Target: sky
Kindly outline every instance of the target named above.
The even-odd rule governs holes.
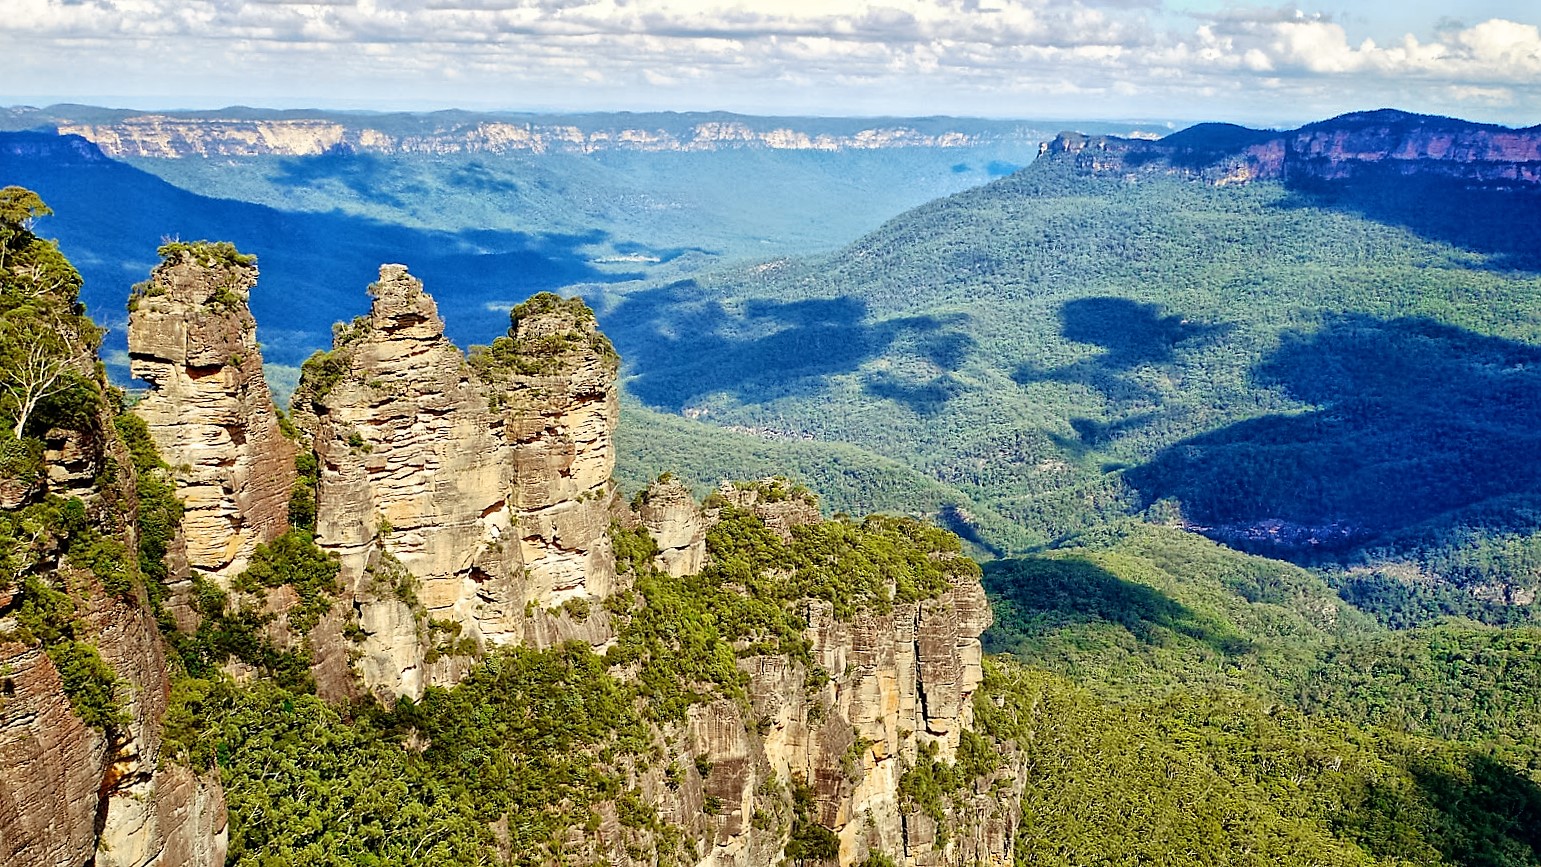
[[[1337,0],[1321,3],[1261,3],[1239,0],[758,0],[359,0],[0,0],[1,105],[69,101],[143,109],[210,108],[231,105],[372,109],[640,110],[728,110],[754,114],[835,115],[963,115],[1038,119],[1215,120],[1282,126],[1354,110],[1388,107],[1522,126],[1541,124],[1541,3],[1536,0]]]

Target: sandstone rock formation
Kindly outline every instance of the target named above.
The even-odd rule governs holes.
[[[145,421],[165,461],[172,467],[185,512],[183,518],[187,564],[224,585],[244,568],[256,546],[283,533],[288,528],[288,502],[295,479],[294,446],[281,432],[263,372],[263,362],[247,300],[258,274],[254,263],[226,244],[199,244],[170,246],[165,259],[135,291],[131,303],[128,337],[131,373],[151,386],[133,410]]]
[[[944,592],[932,599],[838,616],[831,602],[805,599],[799,604],[810,652],[807,663],[783,654],[745,655],[738,662],[747,679],[747,703],[723,698],[689,707],[683,725],[665,728],[665,751],[681,774],[670,780],[662,768],[642,775],[637,784],[666,820],[702,842],[695,863],[717,867],[763,867],[782,863],[795,810],[793,789],[803,789],[813,806],[806,818],[835,832],[841,865],[857,864],[874,852],[906,865],[1011,863],[1023,778],[1013,758],[961,795],[924,808],[900,796],[900,779],[921,761],[955,761],[965,733],[973,727],[973,700],[983,678],[980,636],[992,619],[977,573],[961,569]],[[749,510],[786,541],[794,528],[821,520],[813,495],[781,478],[723,485],[700,510],[680,483],[670,478],[652,484],[637,500],[640,522],[659,544],[658,568],[680,574],[704,528],[729,507]],[[624,831],[605,823],[589,844],[596,858],[625,849]]]
[[[664,571],[677,577],[699,573],[705,562],[707,521],[688,488],[682,482],[671,477],[655,481],[644,491],[637,504],[640,519],[660,548],[656,565]]]
[[[446,337],[433,300],[401,265],[385,265],[372,289],[371,313],[336,332],[333,351],[308,362],[295,402],[295,419],[307,430],[321,469],[317,487],[317,543],[342,557],[343,580],[362,634],[360,669],[367,687],[382,694],[420,695],[425,685],[456,680],[457,665],[445,659],[430,671],[429,660],[519,641],[543,645],[575,636],[599,645],[610,636],[604,613],[573,625],[549,610],[571,599],[600,599],[611,592],[615,569],[607,535],[612,502],[613,432],[617,421],[616,360],[585,306],[550,296],[536,306],[522,305],[510,333],[476,356],[474,366]],[[436,648],[432,625],[454,623],[455,647]]]
[[[1009,769],[997,775],[1016,795],[984,796],[995,780],[980,781],[983,791],[950,819],[951,842],[940,844],[933,818],[900,802],[899,778],[927,752],[943,762],[955,760],[962,732],[973,727],[972,698],[982,679],[980,636],[992,621],[989,606],[977,577],[958,578],[940,598],[894,606],[890,613],[863,612],[847,622],[838,619],[830,603],[811,599],[803,602],[814,667],[812,671],[783,656],[751,656],[740,663],[750,678],[751,720],[729,701],[692,709],[691,740],[699,750],[733,770],[721,776],[712,771],[712,793],[728,805],[721,834],[702,864],[739,865],[767,863],[746,855],[764,849],[752,821],[755,810],[765,811],[763,785],[769,780],[802,781],[812,788],[819,812],[815,819],[839,835],[841,864],[855,863],[874,850],[907,865],[989,862],[991,856],[1009,861],[1021,787]],[[778,533],[819,518],[810,494],[790,488],[782,479],[750,485],[724,485],[719,494],[753,511]],[[744,743],[737,732],[747,729],[761,732]]]
[[[816,523],[821,518],[816,497],[805,488],[793,484],[782,478],[767,478],[755,483],[741,483],[723,482],[717,493],[724,502],[752,511],[774,532],[784,540],[790,540],[792,527]]]
[[[169,692],[169,670],[156,620],[140,600],[108,593],[96,575],[45,548],[33,550],[27,577],[70,601],[69,640],[57,635],[44,640],[27,629],[13,602],[18,590],[8,582],[0,597],[0,828],[0,863],[22,867],[65,864],[188,867],[222,865],[226,847],[226,813],[218,779],[161,762],[163,723]],[[49,431],[46,474],[51,490],[84,501],[86,522],[124,540],[132,552],[136,539],[131,476],[99,474],[108,461],[122,468],[132,463],[105,416],[98,416],[84,431]],[[45,647],[70,648],[91,647],[116,681],[113,691],[123,708],[114,722],[89,726],[75,711],[59,671]],[[106,489],[84,490],[79,479],[108,479]],[[37,545],[54,544],[40,536]]]
[[[160,766],[160,742],[168,688],[166,664],[154,623],[146,613],[120,601],[104,605],[85,621],[100,630],[88,635],[122,683],[120,688],[129,698],[126,724],[107,732],[86,726],[73,712],[53,663],[38,645],[0,642],[0,766],[0,861],[15,866],[95,863],[99,865],[216,867],[224,862],[227,830],[224,802],[216,777],[200,777],[182,766]]]

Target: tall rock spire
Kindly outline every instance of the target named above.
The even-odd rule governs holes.
[[[244,256],[228,243],[173,243],[162,248],[163,261],[152,272],[150,280],[136,287],[130,302],[128,339],[131,373],[150,387],[133,409],[146,423],[165,461],[172,466],[185,511],[183,521],[188,565],[224,584],[243,570],[257,545],[281,535],[288,527],[288,503],[295,480],[294,445],[282,434],[263,372],[263,361],[247,299],[258,278],[254,257]]]
[[[367,687],[379,694],[418,695],[427,684],[456,681],[469,653],[493,645],[523,642],[540,645],[575,637],[597,644],[609,637],[608,614],[599,611],[575,624],[549,611],[572,598],[599,600],[611,592],[615,574],[608,536],[614,460],[613,435],[618,416],[615,356],[584,304],[544,294],[519,307],[511,331],[469,360],[445,336],[435,302],[404,266],[387,264],[371,288],[371,313],[335,330],[333,349],[307,361],[295,399],[295,420],[308,431],[318,460],[317,544],[339,555],[359,629],[359,669]]]

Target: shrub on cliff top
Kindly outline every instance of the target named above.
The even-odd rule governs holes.
[[[490,346],[470,346],[468,361],[483,378],[492,382],[505,382],[510,375],[551,375],[561,373],[574,354],[589,352],[614,363],[618,357],[609,339],[594,327],[595,315],[580,297],[564,298],[551,292],[541,292],[513,308],[510,313],[510,326],[506,334],[494,340]],[[520,333],[520,322],[539,317],[553,317],[567,320],[564,327],[541,334]]]
[[[179,259],[210,267],[223,264],[231,267],[243,269],[255,269],[257,257],[251,254],[242,254],[232,243],[225,241],[214,242],[203,240],[189,242],[169,241],[158,248],[156,253],[165,261]]]

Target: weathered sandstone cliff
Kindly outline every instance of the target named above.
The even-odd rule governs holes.
[[[447,340],[434,301],[402,265],[386,265],[373,287],[370,313],[336,330],[333,349],[309,361],[293,409],[303,446],[315,456],[316,541],[342,564],[340,597],[311,634],[280,637],[310,649],[321,691],[336,697],[353,696],[355,679],[382,701],[462,679],[476,659],[498,644],[545,646],[576,639],[602,649],[615,635],[631,573],[618,574],[609,530],[613,523],[646,528],[658,543],[656,566],[674,576],[694,575],[708,564],[707,534],[724,510],[748,511],[787,545],[821,518],[812,494],[779,480],[724,485],[704,509],[678,481],[661,479],[639,497],[634,513],[618,501],[613,486],[617,359],[582,302],[543,294],[514,309],[508,334],[467,356]],[[790,837],[818,826],[844,865],[878,852],[908,866],[1009,860],[1021,786],[1010,760],[969,789],[930,804],[902,794],[900,780],[917,765],[954,761],[968,744],[981,669],[979,636],[991,619],[975,570],[958,569],[938,596],[853,611],[811,598],[795,603],[808,651],[794,656],[741,646],[742,690],[689,706],[682,721],[653,729],[665,761],[638,763],[627,775],[662,821],[684,833],[682,851],[698,864],[766,867],[783,862]],[[21,864],[67,862],[104,845],[97,864],[206,864],[223,857],[224,809],[218,786],[160,759],[161,721],[167,702],[164,652],[148,610],[103,596],[80,619],[131,697],[122,726],[92,730],[73,716],[48,657],[35,646],[7,646],[14,698],[0,705],[0,763],[29,769],[22,786],[0,784],[0,826],[26,830],[7,839]],[[188,563],[229,580],[255,545],[282,532],[295,479],[293,445],[279,433],[263,381],[238,356],[257,353],[244,296],[255,276],[244,262],[173,252],[136,296],[131,335],[135,372],[155,386],[138,409],[171,464],[187,505],[186,546]],[[620,821],[615,803],[598,804],[599,824],[565,845],[617,863],[647,863],[645,833]],[[96,475],[92,440],[60,436],[51,453],[60,467],[52,484],[78,486]],[[264,610],[280,615],[288,595],[275,591]],[[277,452],[268,467],[256,448]]]
[[[386,265],[372,288],[372,312],[336,333],[333,351],[308,362],[296,400],[296,416],[318,458],[317,543],[342,558],[342,579],[362,636],[359,667],[366,686],[383,694],[420,695],[424,685],[457,680],[466,655],[492,645],[525,641],[539,646],[574,637],[600,644],[610,636],[603,612],[576,625],[552,609],[571,599],[600,599],[611,592],[615,569],[606,534],[612,505],[613,431],[617,421],[616,361],[581,302],[520,308],[509,334],[477,356],[474,367],[445,336],[435,303],[403,266]]]
[[[924,808],[900,796],[900,779],[920,762],[956,760],[963,735],[973,727],[973,697],[982,679],[980,635],[992,619],[976,573],[960,574],[940,597],[840,619],[829,601],[802,601],[812,665],[779,654],[746,656],[738,663],[748,678],[749,704],[724,699],[692,707],[671,752],[702,757],[710,772],[675,790],[656,784],[647,787],[666,819],[690,829],[705,841],[699,864],[741,867],[779,864],[796,808],[794,790],[801,788],[813,803],[805,818],[836,833],[840,864],[853,864],[876,852],[907,865],[1010,863],[1022,783],[1010,760],[955,801]],[[778,479],[722,486],[714,500],[753,511],[772,531],[790,540],[794,528],[821,520],[813,496]],[[671,481],[651,485],[639,504],[644,523],[664,551],[662,566],[677,566],[695,527],[713,521],[716,509],[701,510]],[[718,806],[705,818],[699,814],[707,801]]]
[[[69,539],[57,529],[40,529],[7,565],[19,571],[0,582],[0,863],[22,867],[79,864],[184,867],[223,864],[226,845],[226,813],[218,781],[162,761],[163,720],[169,695],[169,670],[162,638],[141,591],[108,590],[97,571],[126,578],[133,568],[125,564],[88,569],[60,554]],[[45,451],[45,493],[75,499],[82,528],[69,533],[100,533],[125,542],[124,552],[132,552],[137,541],[134,489],[129,455],[106,415],[98,415],[80,430],[49,432],[53,446]],[[90,691],[108,677],[110,697]],[[44,512],[23,520],[42,528]]]
[[[184,511],[183,524],[187,564],[227,587],[230,579],[244,569],[256,546],[286,531],[288,502],[295,479],[294,446],[281,432],[263,372],[263,362],[247,300],[258,276],[254,261],[225,244],[200,243],[168,246],[166,258],[136,290],[131,300],[128,339],[131,373],[150,387],[133,411],[145,421],[162,456],[172,466]]]

